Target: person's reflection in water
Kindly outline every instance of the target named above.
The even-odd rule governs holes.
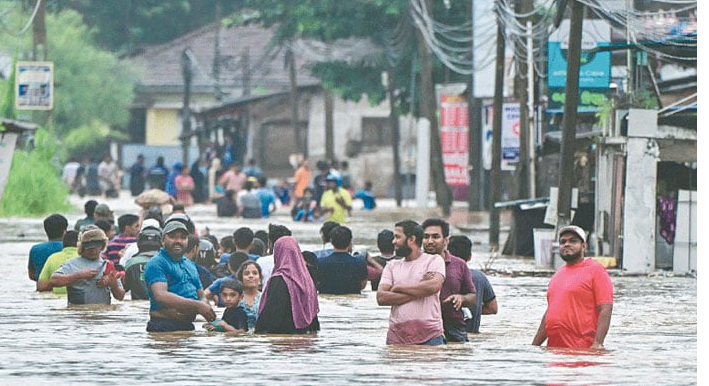
[[[286,337],[280,337],[269,340],[271,353],[288,353],[292,352],[307,353],[316,353],[322,350],[317,345],[317,338],[312,335],[290,335]]]

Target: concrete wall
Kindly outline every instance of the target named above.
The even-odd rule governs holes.
[[[649,138],[628,138],[627,149],[627,167],[624,197],[623,242],[623,259],[622,268],[629,273],[649,273],[655,269],[655,228],[656,206],[656,164],[658,160],[659,150],[655,141]]]
[[[181,124],[177,110],[173,109],[149,108],[146,113],[146,145],[172,145],[179,144],[179,134],[181,131]]]
[[[676,162],[696,162],[696,130],[662,126],[657,126],[657,110],[648,110],[630,109],[628,117],[628,135],[626,147],[626,175],[624,195],[623,220],[623,255],[622,268],[629,273],[649,273],[656,269],[656,251],[657,163],[662,160],[670,160]]]
[[[379,118],[386,119],[389,115],[389,106],[387,100],[376,106],[371,106],[366,98],[356,103],[335,98],[333,109],[333,147],[334,157],[339,161],[347,160],[349,164],[349,169],[355,189],[361,188],[365,180],[370,180],[374,183],[373,192],[379,196],[386,196],[393,181],[394,172],[392,147],[388,144],[372,147],[365,147],[356,155],[352,157],[347,157],[347,151],[348,141],[362,141],[362,118]],[[308,122],[308,150],[312,167],[318,159],[325,159],[325,103],[322,93],[312,97]],[[407,117],[399,117],[400,135],[399,148],[400,154],[401,170],[404,174],[415,171],[416,138],[415,127],[411,126],[410,121]]]

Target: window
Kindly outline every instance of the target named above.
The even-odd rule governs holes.
[[[387,117],[362,117],[362,145],[367,146],[373,146],[378,147],[391,145],[392,141],[392,131],[389,118]]]

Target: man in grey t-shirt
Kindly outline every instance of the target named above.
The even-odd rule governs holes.
[[[106,246],[108,240],[104,232],[94,225],[90,225],[81,233],[77,247],[78,257],[67,260],[51,277],[50,281],[53,286],[66,286],[68,304],[111,304],[111,295],[118,300],[123,300],[125,291],[119,279],[120,275],[111,262],[100,258],[101,252]]]
[[[498,307],[496,295],[490,283],[485,274],[478,270],[470,269],[474,285],[477,293],[475,307],[463,308],[463,310],[466,315],[466,331],[470,333],[479,333],[481,315],[497,314]],[[449,237],[448,249],[453,255],[461,257],[467,262],[471,261],[472,253],[472,242],[468,236],[462,235],[455,235]]]

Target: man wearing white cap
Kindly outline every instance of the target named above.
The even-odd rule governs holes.
[[[217,318],[214,311],[204,299],[204,293],[196,265],[184,256],[186,250],[189,232],[186,225],[182,221],[168,219],[163,228],[162,249],[145,264],[145,278],[148,288],[148,294],[150,301],[150,319],[147,325],[147,331],[152,332],[188,331],[194,330],[194,321],[197,314],[202,315],[208,323]]]
[[[558,233],[561,258],[567,263],[558,269],[549,282],[547,294],[547,308],[532,343],[534,345],[541,345],[546,339],[548,347],[558,347],[604,349],[604,340],[609,329],[613,304],[613,285],[609,275],[603,266],[590,258],[583,258],[586,247],[586,232],[578,226],[567,226],[561,228]]]

